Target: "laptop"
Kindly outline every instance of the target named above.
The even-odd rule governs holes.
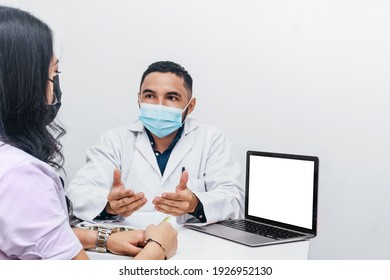
[[[227,220],[212,224],[200,226],[193,225],[186,225],[187,228],[253,247],[275,244],[307,240],[315,237],[317,233],[317,205],[319,161],[318,157],[313,156],[286,154],[256,151],[248,151],[246,157],[245,215],[245,219]]]

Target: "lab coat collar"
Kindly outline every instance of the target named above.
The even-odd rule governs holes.
[[[137,120],[135,121],[131,124],[130,123],[129,129],[130,131],[135,132],[144,132],[144,126],[141,121]]]
[[[195,120],[187,117],[184,124],[184,130],[183,134],[186,136],[191,132],[198,128],[199,127],[199,123]]]

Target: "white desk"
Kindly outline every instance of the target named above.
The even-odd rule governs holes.
[[[307,259],[310,245],[310,241],[305,241],[258,247],[250,247],[229,241],[203,233],[188,229],[175,223],[175,218],[171,218],[170,221],[174,227],[178,230],[178,248],[176,254],[170,259],[183,260],[257,260],[263,259],[272,260],[278,260]],[[143,218],[137,217],[127,219],[123,224],[132,225],[138,228],[145,228],[148,223],[158,224],[165,216],[153,213],[153,217],[144,214],[141,214]],[[119,256],[108,253],[100,253],[93,251],[87,251],[88,256],[92,259],[109,259],[113,260],[124,259],[131,259],[131,257],[125,256]]]
[[[292,243],[258,247],[251,247],[229,241],[213,236],[182,227],[180,228],[178,237],[179,243],[177,252],[173,259],[190,260],[242,260],[246,259],[250,260],[263,259],[307,259],[308,257],[310,241],[298,242]]]

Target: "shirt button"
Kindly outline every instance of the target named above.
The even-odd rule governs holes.
[[[203,218],[203,215],[200,215],[199,218]]]
[[[158,156],[160,154],[156,152],[155,155]]]

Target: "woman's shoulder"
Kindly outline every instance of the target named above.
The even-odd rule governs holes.
[[[39,170],[43,173],[48,175],[51,177],[56,173],[52,167],[38,159],[18,148],[6,144],[0,147],[0,179],[6,174],[12,171],[17,170],[23,170],[28,173],[29,170]]]

